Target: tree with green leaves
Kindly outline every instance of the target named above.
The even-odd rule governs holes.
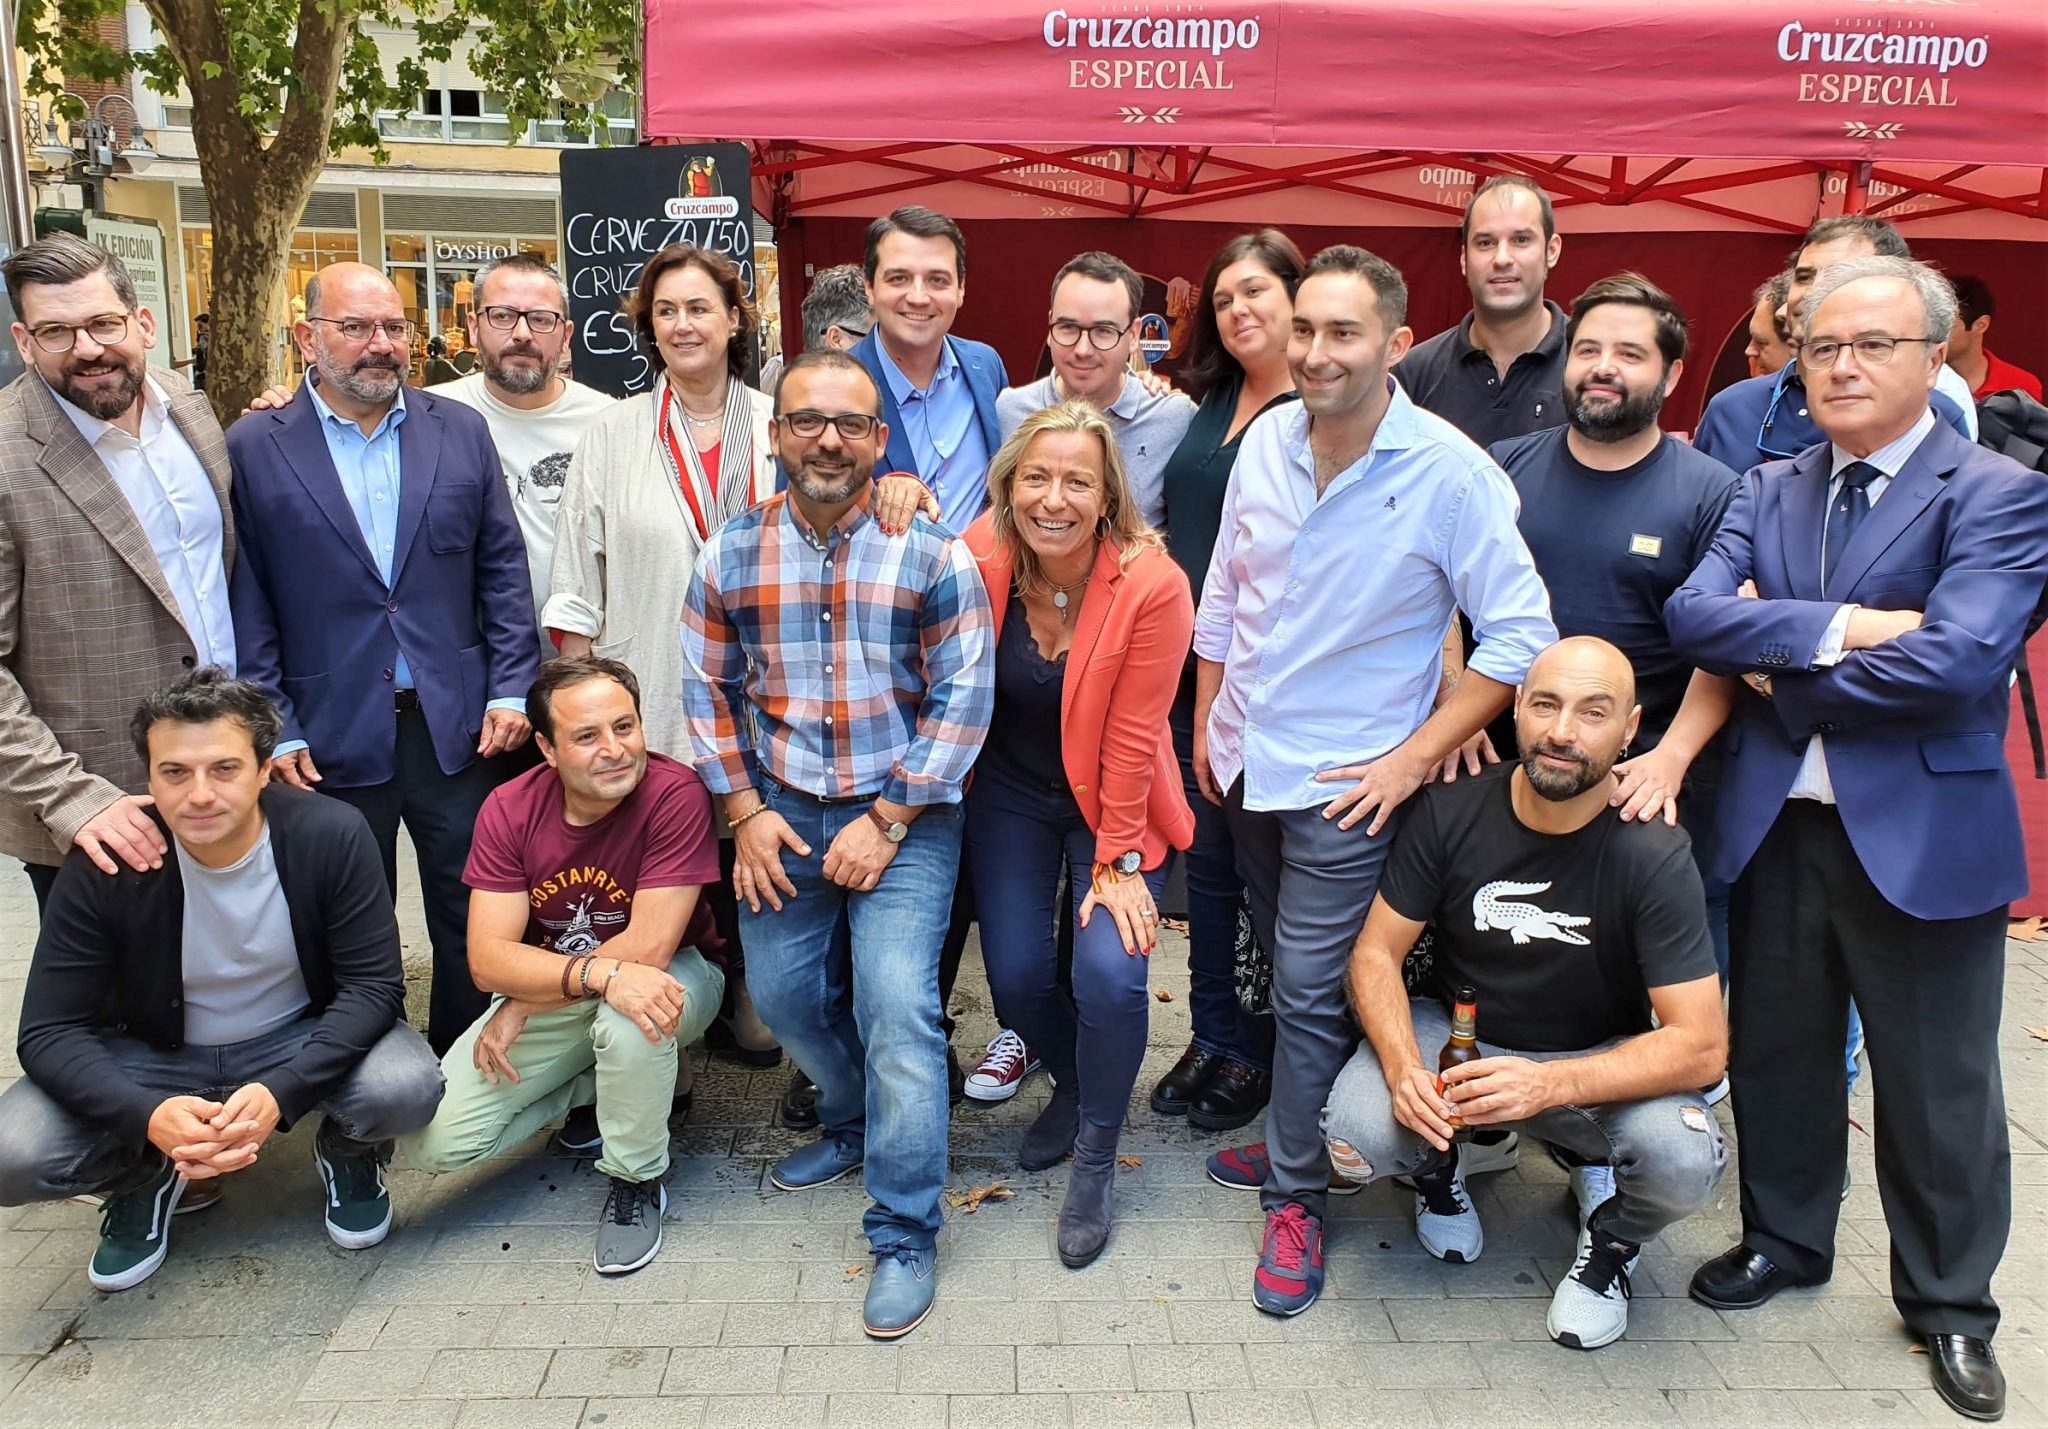
[[[114,81],[133,73],[159,94],[190,94],[192,132],[213,229],[213,293],[207,387],[217,412],[227,421],[271,380],[273,295],[283,279],[297,222],[329,154],[354,145],[387,159],[377,122],[378,111],[410,111],[429,82],[427,63],[445,61],[468,34],[468,65],[502,94],[515,136],[534,120],[560,120],[573,137],[604,136],[607,122],[597,107],[609,78],[626,87],[638,81],[638,0],[443,0],[420,12],[405,0],[144,0],[161,40],[154,48],[129,52],[101,38],[101,20],[124,16],[124,0],[21,0],[16,34],[29,62],[25,88],[68,108],[77,102],[61,99],[67,82]],[[406,27],[418,36],[418,53],[387,65],[367,25]]]

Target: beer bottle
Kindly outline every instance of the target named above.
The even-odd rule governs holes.
[[[1469,986],[1461,986],[1456,992],[1452,1025],[1449,1037],[1443,1047],[1439,1059],[1438,1092],[1442,1094],[1444,1087],[1442,1073],[1460,1064],[1480,1060],[1476,1037],[1476,990]],[[1472,1130],[1458,1117],[1453,1115],[1448,1119],[1458,1143],[1472,1140]]]

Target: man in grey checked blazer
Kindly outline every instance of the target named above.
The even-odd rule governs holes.
[[[83,239],[60,233],[30,244],[0,264],[18,319],[10,330],[27,370],[0,393],[0,853],[24,862],[41,902],[66,854],[77,846],[110,874],[121,861],[139,870],[159,866],[167,851],[146,811],[145,772],[128,737],[129,719],[142,697],[202,663],[233,667],[235,651],[225,589],[233,551],[224,436],[204,396],[173,372],[146,364],[157,330],[120,261]]]

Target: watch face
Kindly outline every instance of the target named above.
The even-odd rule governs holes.
[[[886,830],[886,838],[893,843],[901,843],[907,835],[908,826],[900,822],[892,822]]]
[[[1114,866],[1119,873],[1128,876],[1138,872],[1141,861],[1141,854],[1136,851],[1129,851],[1115,859]]]

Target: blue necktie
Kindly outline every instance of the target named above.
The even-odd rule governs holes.
[[[1823,560],[1823,590],[1830,584],[1844,551],[1870,510],[1868,485],[1884,473],[1867,462],[1857,461],[1844,468],[1840,475],[1842,485],[1829,507],[1825,526]]]

